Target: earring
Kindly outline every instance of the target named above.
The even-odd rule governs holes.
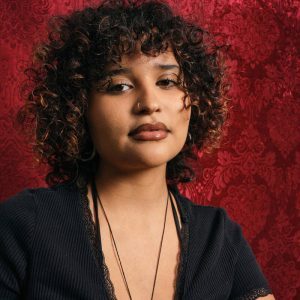
[[[96,149],[94,145],[93,146],[93,150],[91,154],[88,158],[80,158],[81,161],[86,162],[91,160],[95,157],[96,153]]]
[[[188,142],[192,144],[193,146],[194,142],[194,141],[190,132],[188,132]]]
[[[138,111],[141,111],[146,110],[147,112],[152,111],[156,111],[158,109],[159,105],[156,103],[153,105],[141,105],[143,104],[138,101],[137,103]]]
[[[139,100],[137,103],[138,110],[140,111],[140,108],[141,104]]]

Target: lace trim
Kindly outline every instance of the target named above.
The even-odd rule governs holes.
[[[99,252],[97,248],[96,239],[96,225],[93,221],[91,210],[89,206],[89,202],[87,196],[87,190],[82,189],[81,192],[81,198],[83,206],[84,214],[84,223],[86,227],[87,233],[92,245],[93,250],[93,254],[97,263],[97,264],[100,269],[100,261]],[[105,258],[102,250],[101,248],[102,258],[102,267],[104,278],[104,284],[107,295],[109,299],[110,300],[117,300],[115,293],[114,287],[110,278],[109,270],[105,262]]]
[[[179,250],[176,257],[176,264],[175,273],[175,277],[173,281],[173,288],[175,291],[175,293],[176,295],[177,281],[179,274],[179,267],[181,259],[181,251]]]
[[[180,232],[182,243],[180,250],[177,255],[177,261],[175,273],[175,277],[173,282],[173,286],[175,290],[174,300],[180,300],[180,291],[182,281],[182,277],[186,259],[185,253],[187,252],[187,248],[189,236],[189,232],[187,227],[185,223],[182,223],[182,228],[181,226]],[[96,241],[96,224],[94,223],[87,195],[87,188],[80,188],[81,199],[84,215],[83,217],[88,236],[92,245],[94,257],[99,268],[100,268],[100,261],[99,252],[97,248]],[[101,248],[102,258],[102,268],[104,276],[104,286],[109,300],[117,300],[114,287],[110,277],[109,269],[105,262],[105,257],[103,252]]]
[[[250,291],[246,294],[237,298],[234,299],[237,300],[254,300],[258,298],[258,297],[262,297],[266,296],[273,293],[272,292],[270,289],[264,288],[257,288],[259,289],[254,289]]]
[[[96,248],[95,226],[95,225],[92,221],[91,223],[92,217],[92,215],[90,210],[89,207],[88,199],[83,195],[85,195],[84,191],[81,191],[81,204],[84,212],[83,219],[87,232],[88,236],[93,248],[93,250]],[[98,265],[99,265],[99,261],[97,258],[96,252],[92,251],[94,256]]]
[[[103,253],[102,251],[103,259],[103,266],[102,264],[104,276],[105,282],[105,286],[109,299],[110,300],[117,300],[115,293],[115,291],[114,287],[110,278],[110,275],[109,270],[105,262],[105,258]]]
[[[184,287],[182,286],[184,282],[184,278],[185,270],[187,259],[188,246],[189,242],[189,229],[187,224],[182,222],[182,226],[180,232],[182,244],[181,247],[179,264],[177,266],[177,273],[176,275],[177,279],[176,284],[176,289],[175,293],[174,300],[181,300],[183,297],[183,293]]]
[[[181,227],[180,232],[182,244],[179,251],[177,255],[177,263],[175,273],[176,274],[173,282],[173,286],[175,290],[174,300],[179,300],[184,296],[179,293],[183,291],[183,287],[181,287],[184,281],[183,277],[184,273],[184,269],[186,264],[187,258],[187,251],[189,239],[189,233],[188,226],[183,222]],[[92,245],[93,253],[96,263],[100,269],[100,261],[99,252],[97,248],[96,241],[96,225],[93,220],[91,210],[89,206],[89,202],[87,196],[87,189],[82,188],[84,189],[80,189],[81,201],[82,206],[84,214],[83,215],[83,219],[87,232],[90,241]],[[106,291],[109,300],[117,300],[114,287],[110,277],[109,269],[105,262],[105,257],[103,252],[101,248],[102,258],[102,268],[104,276],[104,284]],[[235,298],[235,300],[255,300],[259,297],[263,297],[273,293],[269,288],[258,288],[250,291],[245,294],[245,295]]]

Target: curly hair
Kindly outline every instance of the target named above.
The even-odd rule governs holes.
[[[140,48],[145,55],[157,55],[165,51],[170,46],[180,67],[179,78],[186,97],[189,96],[191,100],[191,117],[188,132],[188,137],[180,153],[167,163],[167,182],[174,184],[192,181],[196,177],[193,168],[188,164],[188,159],[197,160],[196,149],[208,152],[219,146],[222,128],[226,119],[228,98],[225,96],[228,85],[225,81],[226,69],[221,50],[224,46],[218,45],[211,34],[187,19],[175,14],[167,3],[155,0],[145,1],[105,0],[96,7],[89,7],[66,16],[55,16],[50,19],[48,38],[35,48],[33,61],[24,72],[27,76],[25,103],[18,111],[17,122],[29,135],[34,140],[33,148],[39,162],[48,164],[50,168],[45,178],[46,183],[51,186],[60,183],[72,181],[87,183],[95,174],[100,158],[99,153],[91,160],[84,159],[92,154],[93,146],[85,116],[89,101],[89,93],[94,83],[103,79],[105,66],[111,62],[119,62],[122,55],[132,53],[138,42],[142,42]]]

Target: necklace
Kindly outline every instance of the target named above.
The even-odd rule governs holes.
[[[97,200],[99,200],[100,205],[102,209],[109,228],[111,238],[112,238],[114,246],[116,250],[117,255],[120,267],[121,267],[121,274],[123,278],[126,288],[127,292],[129,296],[130,300],[132,300],[132,298],[128,285],[125,274],[117,248],[115,240],[113,235],[112,230],[105,211],[98,193],[96,185],[94,180],[93,180],[91,185],[92,191],[92,195],[94,206],[96,221],[96,227],[98,239],[97,240],[97,244],[99,244],[99,239],[100,235],[99,228],[99,220],[98,215]],[[166,203],[166,207],[165,211],[164,222],[163,230],[161,239],[160,244],[159,252],[157,260],[155,275],[154,280],[151,297],[151,300],[153,299],[154,291],[157,275],[159,262],[161,254],[162,245],[165,229],[166,220],[168,205],[169,200],[170,196],[170,192],[168,188],[168,195]]]

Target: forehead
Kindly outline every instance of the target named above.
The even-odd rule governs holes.
[[[158,54],[157,56],[153,56],[147,55],[143,53],[140,51],[135,51],[134,53],[123,55],[121,56],[121,60],[119,64],[120,65],[111,63],[107,65],[107,69],[109,69],[120,66],[125,67],[132,67],[136,66],[145,65],[149,67],[153,67],[158,65],[161,64],[170,64],[179,66],[174,55],[173,51],[169,49],[166,50],[168,51]]]

